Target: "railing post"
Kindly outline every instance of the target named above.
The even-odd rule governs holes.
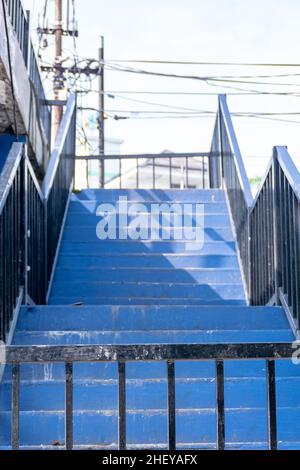
[[[19,425],[20,391],[20,364],[13,364],[12,369],[12,440],[12,450],[19,450]]]
[[[225,419],[224,396],[224,365],[223,360],[216,360],[216,394],[217,410],[216,408],[217,416],[217,450],[225,450]]]
[[[73,364],[68,362],[65,365],[65,446],[66,450],[73,450]]]
[[[48,202],[46,198],[44,198],[44,228],[45,232],[44,239],[44,255],[45,259],[44,264],[44,274],[45,294],[45,299],[47,298],[48,282]]]
[[[119,414],[118,418],[119,438],[119,450],[126,450],[126,367],[125,362],[118,362],[118,402]]]
[[[223,149],[222,127],[222,119],[221,102],[221,98],[219,95],[218,112],[218,145],[219,148],[218,153],[218,161],[216,166],[218,169],[217,183],[218,187],[223,189],[224,187],[224,175],[223,166],[224,162]],[[226,99],[226,96],[223,97]]]
[[[252,302],[252,294],[253,296],[252,289],[252,242],[251,244],[252,239],[252,235],[251,216],[251,208],[248,207],[247,214],[247,226],[248,238],[247,242],[248,258],[248,269],[247,273],[248,275],[247,286],[248,300],[251,306]]]
[[[175,366],[174,361],[168,361],[167,364],[168,389],[168,450],[176,450],[176,416],[175,393]]]
[[[24,264],[23,268],[24,276],[24,301],[26,305],[27,303],[29,290],[28,289],[28,239],[30,235],[29,231],[28,216],[28,201],[29,197],[28,192],[28,169],[27,160],[25,155],[23,155],[23,166],[24,172],[23,179],[24,189],[23,187],[24,203],[24,213],[23,218],[24,222]]]
[[[274,274],[275,284],[274,286],[275,302],[278,306],[280,302],[279,297],[279,289],[281,285],[281,277],[280,258],[279,254],[280,238],[281,224],[279,215],[280,213],[279,190],[280,190],[278,169],[277,152],[276,147],[273,148],[272,163],[272,177],[273,213],[273,240],[272,240],[274,252]]]
[[[138,190],[139,186],[139,160],[137,157],[136,162],[136,187]]]
[[[275,369],[275,360],[267,360],[267,368],[266,366],[267,372],[267,399],[268,407],[267,405],[268,421],[268,438],[269,450],[277,450],[277,427],[276,404],[276,392]]]

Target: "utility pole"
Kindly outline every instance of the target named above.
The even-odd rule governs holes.
[[[57,68],[55,72],[54,83],[54,99],[59,101],[61,93],[60,92],[62,87],[61,78],[61,73],[58,66],[61,66],[62,58],[62,38],[63,34],[62,19],[62,0],[55,0],[55,65]],[[62,119],[63,109],[61,106],[55,106],[53,112],[54,110],[53,119],[53,129],[54,139],[57,134],[58,129]]]
[[[99,155],[103,157],[105,152],[104,131],[104,62],[103,64],[104,58],[104,37],[102,36],[100,37],[99,60]],[[100,179],[99,183],[101,188],[103,188],[105,183],[105,163],[103,158],[100,162]]]

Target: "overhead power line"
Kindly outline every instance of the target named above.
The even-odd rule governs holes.
[[[266,67],[299,67],[300,63],[270,63],[236,62],[225,62],[219,61],[221,62],[207,61],[182,61],[162,60],[132,59],[112,59],[106,62],[117,63],[134,63],[157,64],[180,65],[205,65],[228,66],[243,66]]]
[[[275,83],[271,82],[259,81],[245,80],[239,79],[239,76],[230,79],[207,76],[193,75],[177,74],[146,70],[129,67],[125,67],[115,64],[109,66],[106,61],[105,65],[109,70],[113,70],[115,71],[129,73],[166,78],[184,79],[201,81],[205,83],[210,84],[210,82],[216,82],[220,85],[222,83],[233,83],[255,85],[287,86],[300,86],[300,83]],[[291,74],[294,76],[299,74]],[[275,76],[270,76],[271,78]],[[255,78],[255,76],[252,77]]]
[[[112,90],[110,91],[105,91],[104,94],[109,95],[131,94],[144,95],[171,95],[194,96],[218,96],[221,94],[217,92],[196,92],[174,91],[166,91],[144,90]],[[295,96],[300,97],[300,89],[299,92],[295,92],[261,91],[252,91],[230,92],[226,93],[227,96],[244,96],[251,95],[249,96],[258,95],[272,95]],[[94,90],[90,90],[90,93],[99,93],[98,91]]]

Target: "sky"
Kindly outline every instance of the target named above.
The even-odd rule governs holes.
[[[79,56],[97,58],[100,34],[105,37],[105,59],[114,62],[131,59],[213,62],[300,63],[299,45],[300,41],[300,0],[126,0],[74,0],[79,32],[77,47]],[[105,128],[107,135],[125,140],[121,150],[125,153],[175,151],[208,151],[210,147],[215,115],[209,117],[160,119],[141,119],[141,111],[166,110],[162,105],[198,110],[217,111],[217,96],[190,95],[122,94],[123,91],[235,93],[237,89],[225,88],[219,81],[210,86],[202,81],[148,76],[107,70],[105,74],[105,90],[112,92],[115,98],[105,98],[105,108],[109,114],[115,114],[115,110],[136,111],[128,114],[130,119],[118,121],[107,119]],[[262,174],[272,153],[273,145],[286,145],[297,164],[300,154],[300,116],[281,116],[282,119],[299,121],[294,123],[247,117],[232,117],[241,151],[245,159],[247,171],[250,176]],[[142,64],[120,63],[124,66],[136,67],[145,70],[176,74],[204,76],[252,76],[247,80],[267,82],[267,85],[234,82],[228,85],[237,88],[273,92],[300,92],[300,76],[252,78],[256,75],[300,74],[300,67],[286,68],[272,67]],[[300,96],[280,96],[279,95],[228,96],[229,109],[233,112],[300,112]],[[33,28],[44,5],[44,0],[22,0],[26,7],[32,10]],[[51,27],[54,0],[48,0],[48,22]],[[91,107],[98,107],[98,96],[93,94],[86,100]],[[155,103],[155,105],[134,102],[131,98]],[[51,57],[51,47],[46,53]],[[169,111],[178,112],[170,107]]]

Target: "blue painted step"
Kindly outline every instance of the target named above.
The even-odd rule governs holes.
[[[233,308],[199,307],[141,307],[120,307],[104,306],[103,308],[97,307],[41,307],[37,308],[27,307],[22,309],[14,339],[14,344],[94,344],[195,343],[240,342],[263,342],[267,331],[268,341],[293,341],[293,336],[282,308],[272,308],[268,309],[248,307]]]
[[[69,228],[64,231],[63,238],[63,242],[83,242],[88,243],[99,242],[99,238],[97,236],[95,227],[84,227],[80,226],[76,227],[76,230],[72,230]],[[227,242],[233,242],[234,238],[231,227],[204,227],[204,242],[222,241]],[[174,239],[174,235],[171,231],[170,235],[170,239]],[[159,234],[161,238],[161,231]]]
[[[121,254],[116,255],[103,253],[101,256],[82,255],[78,255],[74,253],[61,253],[59,257],[57,266],[61,268],[66,268],[79,269],[83,267],[114,268],[168,268],[173,269],[177,268],[181,269],[190,268],[226,268],[239,269],[238,257],[234,255],[192,255],[187,253],[178,255],[173,253],[161,255],[157,254],[145,255],[140,256],[137,254],[133,255]]]
[[[62,245],[61,254],[70,253],[77,256],[80,255],[86,255],[95,256],[105,254],[128,254],[132,255],[139,254],[150,254],[155,253],[163,255],[169,253],[184,254],[189,252],[195,256],[212,255],[225,255],[236,254],[235,242],[207,242],[203,244],[201,242],[171,241],[138,241],[98,240],[98,242],[92,243],[74,242],[76,243],[66,242]]]
[[[161,215],[167,213],[170,204],[171,208],[176,209],[176,204],[182,204],[171,200],[169,201],[159,201],[155,202],[151,201],[128,202],[127,206],[134,215],[136,211],[143,214],[143,210],[145,209],[147,214],[155,210],[160,210]],[[227,213],[227,207],[226,202],[200,202],[196,200],[189,202],[185,201],[183,208],[185,208],[186,213],[194,214],[196,209],[196,205],[202,204],[206,214],[216,214]],[[69,209],[69,214],[96,214],[98,208],[101,213],[105,208],[98,207],[102,204],[102,200],[93,201],[87,200],[89,201],[71,201]],[[113,209],[119,214],[124,214],[124,207],[119,205],[118,200],[116,200],[108,209]],[[127,219],[130,220],[130,214]],[[200,207],[198,207],[199,211]]]
[[[76,363],[74,366],[74,379],[94,383],[94,381],[113,381],[117,383],[118,376],[117,365],[114,363],[81,363],[83,364]],[[224,365],[225,371],[225,377],[232,380],[245,379],[261,379],[265,380],[266,372],[265,361],[226,361]],[[64,380],[65,376],[65,370],[63,364],[28,364],[21,367],[21,379],[25,381],[44,381],[48,382]],[[129,363],[126,367],[126,374],[127,380],[140,381],[166,381],[166,364],[162,362],[141,362],[139,363]],[[190,380],[199,379],[213,381],[215,378],[215,365],[213,361],[196,362],[192,361],[176,362],[176,380]],[[277,360],[276,363],[276,379],[284,379],[281,383],[290,378],[295,379],[299,378],[299,367],[295,365],[290,361]],[[5,382],[10,382],[11,378],[11,368],[7,366],[4,377]]]
[[[198,306],[116,306],[104,305],[100,306],[79,306],[75,307],[59,306],[22,307],[17,326],[17,331],[56,331],[60,329],[65,331],[72,330],[83,331],[93,330],[114,331],[139,330],[143,331],[154,330],[192,330],[207,330],[211,331],[238,330],[246,331],[253,330],[257,331],[276,330],[290,330],[288,321],[281,307],[271,307],[267,308],[261,307],[235,306],[236,307],[224,306],[220,307]]]
[[[135,190],[117,189],[113,190],[105,189],[86,189],[72,195],[72,201],[85,201],[110,202],[115,203],[119,197],[127,197],[130,202],[142,202],[146,201],[151,202],[159,202],[159,203],[171,201],[180,202],[196,202],[200,203],[211,202],[225,202],[225,195],[224,191],[217,189],[194,190],[194,189],[187,190],[169,189],[164,190],[156,189],[158,190],[147,189]]]
[[[66,226],[75,227],[96,227],[98,223],[102,218],[94,213],[84,213],[70,212],[67,216],[66,222]],[[205,227],[228,227],[230,223],[229,213],[220,213],[222,214],[216,213],[217,214],[204,213],[204,221]],[[119,227],[119,220],[117,219],[116,227]]]
[[[109,302],[110,305],[118,306],[119,305],[162,305],[193,305],[203,306],[208,305],[230,305],[234,306],[239,305],[245,305],[245,300],[237,299],[220,299],[212,298],[214,299],[194,298],[190,299],[184,298],[176,298],[172,299],[168,298],[145,298],[147,297],[140,298],[136,298],[114,297],[110,298],[104,297],[93,297],[92,300],[90,295],[75,295],[73,294],[68,296],[54,296],[50,298],[49,303],[52,305],[59,305],[63,304],[68,305],[80,304],[87,305],[105,305]]]
[[[171,331],[166,332],[152,331],[145,332],[141,331],[108,332],[100,331],[69,331],[65,332],[61,331],[41,332],[32,332],[28,331],[24,332],[20,331],[16,332],[14,341],[18,344],[25,344],[29,345],[34,344],[42,345],[46,344],[57,345],[84,344],[129,344],[184,344],[231,343],[264,342],[265,335],[265,331],[248,331],[245,333],[237,330],[219,331]],[[294,337],[291,331],[280,330],[276,331],[268,331],[268,341],[272,342],[293,341]]]
[[[21,382],[20,391],[20,410],[25,411],[65,411],[65,381],[41,381]],[[116,411],[118,407],[118,381],[93,379],[95,380],[75,380],[73,393],[74,405],[74,410],[97,410],[100,402],[102,411]],[[225,406],[229,409],[258,408],[267,408],[266,377],[261,378],[247,378],[231,379],[225,378]],[[128,411],[139,410],[160,410],[164,413],[167,409],[167,382],[165,378],[160,380],[127,380],[126,387],[126,403]],[[216,382],[214,377],[213,379],[177,379],[175,387],[176,399],[176,406],[178,410],[204,410],[215,407],[215,392]],[[285,378],[276,379],[277,397],[277,407],[282,408],[295,407],[300,409],[300,397],[294,390],[300,387],[300,378]],[[0,390],[0,412],[11,411],[11,383],[5,382]]]
[[[111,446],[116,446],[117,440],[117,412],[103,412],[82,410],[74,412],[74,438],[75,444]],[[33,411],[20,413],[20,440],[22,445],[50,445],[55,441],[64,444],[64,412]],[[246,446],[248,442],[260,444],[267,442],[267,417],[265,408],[255,408],[253,409],[225,409],[225,416],[227,432],[227,442],[238,445],[242,443]],[[215,408],[201,411],[181,410],[176,412],[177,436],[177,447],[202,446],[216,444],[216,425]],[[156,447],[167,444],[167,413],[159,410],[141,411],[128,411],[127,416],[127,423],[128,429],[127,436],[128,444],[137,444],[141,449],[145,444]],[[278,408],[278,442],[296,441],[295,436],[300,436],[300,408]],[[10,426],[11,418],[10,413],[1,412],[0,417],[0,446],[9,445],[10,441]]]
[[[141,282],[137,283],[103,282],[92,282],[87,280],[83,282],[61,283],[55,282],[52,291],[52,298],[66,297],[75,298],[103,298],[105,299],[117,297],[126,299],[133,298],[154,298],[158,299],[169,298],[174,301],[176,299],[201,299],[209,302],[221,300],[231,300],[229,299],[244,300],[244,292],[242,284],[195,284],[166,284]]]
[[[212,269],[187,269],[185,270],[168,268],[160,269],[150,268],[141,270],[137,268],[112,268],[102,269],[95,266],[88,268],[84,268],[74,271],[70,268],[63,268],[57,267],[55,275],[55,282],[63,282],[67,283],[78,282],[83,279],[87,278],[92,282],[98,281],[107,282],[140,282],[142,276],[144,282],[175,283],[180,283],[189,284],[193,283],[202,284],[208,284],[212,282],[224,282],[225,279],[227,283],[239,284],[241,280],[240,270],[236,269],[219,269],[217,273]]]

